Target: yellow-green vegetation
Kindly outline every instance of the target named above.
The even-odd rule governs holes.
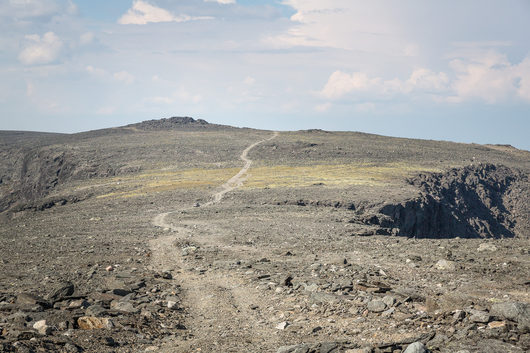
[[[250,169],[243,188],[305,187],[321,183],[325,185],[338,187],[351,185],[382,186],[401,180],[405,177],[414,175],[419,172],[438,171],[434,169],[415,165],[409,165],[401,163],[380,165],[360,164],[318,164],[310,166],[289,166],[285,165],[265,166]],[[221,185],[238,172],[239,168],[221,168],[219,169],[191,169],[175,171],[153,171],[134,176],[114,178],[110,181],[119,189],[113,192],[98,197],[130,197],[178,189],[215,187]]]
[[[373,186],[382,186],[402,179],[422,171],[439,171],[432,168],[428,168],[417,165],[411,165],[396,163],[393,164],[379,165],[355,164],[339,164],[331,165],[321,164],[309,166],[282,166],[260,167],[250,170],[250,175],[243,187],[251,188],[298,187],[310,186],[321,183],[325,185],[332,186],[362,185]]]
[[[175,171],[155,171],[127,177],[113,178],[112,182],[117,186],[119,190],[114,192],[99,196],[100,197],[129,197],[158,192],[161,192],[178,189],[195,188],[203,188],[220,185],[238,172],[239,168],[224,168],[222,169],[191,169]]]

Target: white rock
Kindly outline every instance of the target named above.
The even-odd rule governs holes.
[[[283,330],[289,325],[288,322],[284,321],[285,322],[282,322],[277,325],[276,324],[276,329]]]
[[[48,335],[52,332],[52,328],[46,324],[46,320],[41,320],[34,323],[33,327],[39,334],[44,335]]]
[[[46,326],[47,326],[46,320],[42,320],[38,321],[33,324],[33,328],[37,330],[38,330],[43,327]]]
[[[484,252],[486,251],[493,252],[497,251],[497,247],[494,245],[490,243],[481,243],[477,249],[478,252]]]
[[[451,270],[449,271],[455,270],[456,267],[454,262],[449,260],[441,259],[436,263],[435,267],[440,270]]]

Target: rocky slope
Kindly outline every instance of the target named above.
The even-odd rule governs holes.
[[[423,174],[409,181],[420,189],[420,196],[397,204],[386,205],[380,209],[380,213],[391,218],[382,220],[374,219],[382,225],[389,227],[394,234],[416,237],[440,238],[445,237],[492,237],[496,238],[520,236],[524,237],[530,235],[529,208],[530,193],[527,174],[501,165],[479,164],[479,165],[453,169],[444,173]]]
[[[336,353],[463,352],[524,352],[530,349],[528,324],[530,271],[528,225],[530,153],[503,146],[487,146],[393,138],[360,133],[312,131],[282,132],[277,136],[268,131],[223,127],[188,118],[174,118],[72,135],[0,132],[0,191],[4,212],[0,212],[0,351],[15,352],[331,352]]]

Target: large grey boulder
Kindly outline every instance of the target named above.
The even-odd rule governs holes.
[[[427,351],[427,350],[423,343],[419,342],[414,342],[409,345],[404,352],[405,353],[426,353]]]
[[[530,332],[530,305],[526,303],[518,302],[506,302],[502,303],[497,303],[492,305],[490,312],[491,315],[513,321],[517,323],[519,330],[523,332],[523,333]]]

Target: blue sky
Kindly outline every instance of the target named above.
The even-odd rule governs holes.
[[[280,130],[315,128],[372,132],[386,135],[483,143],[505,143],[530,150],[530,4],[528,0],[391,1],[321,0],[111,0],[2,0],[0,4],[0,129],[72,132],[115,126],[155,118],[187,115],[218,123]]]

